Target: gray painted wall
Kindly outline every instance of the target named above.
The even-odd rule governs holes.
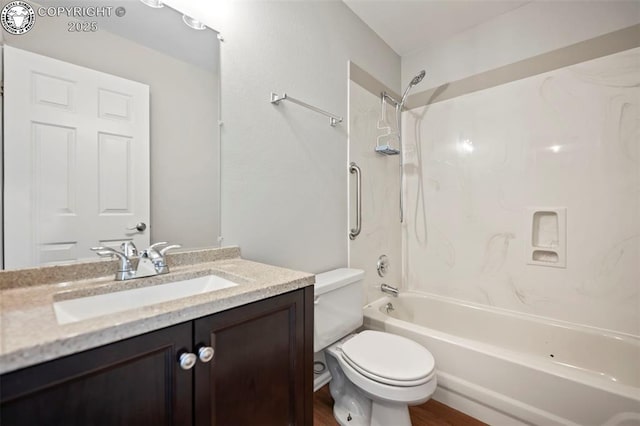
[[[293,2],[265,1],[227,2],[227,10],[216,9],[216,5],[192,0],[173,0],[179,7],[220,31],[225,40],[221,46],[222,100],[222,226],[225,245],[238,244],[245,258],[315,273],[347,265],[348,227],[347,213],[348,161],[347,131],[348,95],[348,61],[352,60],[390,87],[399,90],[400,58],[340,1]],[[327,118],[290,103],[275,106],[268,103],[271,91],[290,95],[344,117],[343,123],[332,129]]]
[[[636,24],[640,21],[640,2],[634,1],[533,1],[523,6],[485,22],[439,43],[431,45],[426,39],[423,49],[402,57],[402,81],[404,86],[421,69],[427,69],[427,77],[417,91],[435,87],[567,46]]]

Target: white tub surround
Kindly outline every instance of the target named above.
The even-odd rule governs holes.
[[[351,62],[351,79],[349,83],[349,162],[355,162],[362,170],[362,231],[356,239],[349,241],[349,266],[365,270],[367,279],[364,290],[364,300],[367,302],[375,300],[380,296],[380,284],[385,283],[397,287],[401,285],[402,270],[400,213],[399,206],[400,188],[399,155],[383,155],[374,151],[378,140],[381,144],[389,143],[394,147],[399,147],[397,137],[393,137],[397,128],[394,108],[387,106],[386,115],[387,121],[379,123],[381,127],[390,126],[391,135],[384,137],[386,130],[377,128],[382,115],[380,95],[381,91],[393,92]],[[350,224],[355,224],[356,212],[355,178],[351,177],[349,198]],[[389,267],[384,277],[378,276],[377,265],[380,255],[387,256]]]
[[[435,399],[491,424],[586,425],[640,425],[640,338],[629,335],[547,319],[438,296],[407,292],[396,298],[383,298],[365,307],[365,327],[399,334],[422,344],[433,354],[438,366],[438,389],[434,395]],[[393,310],[387,311],[387,303],[393,304]]]
[[[640,335],[640,300],[638,264],[640,257],[640,157],[638,133],[640,102],[640,48],[634,48],[417,108],[405,112],[407,217],[403,247],[407,267],[405,287],[411,289],[564,321]],[[556,214],[555,230],[546,228],[549,214]],[[535,212],[541,217],[536,229]]]

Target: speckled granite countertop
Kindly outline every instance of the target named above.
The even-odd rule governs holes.
[[[258,263],[242,259],[238,247],[177,253],[167,257],[172,272],[163,275],[120,282],[113,281],[114,263],[107,261],[88,262],[74,266],[48,267],[0,272],[0,374],[4,373],[148,332],[312,285],[315,281],[314,275]],[[221,276],[239,284],[233,287],[63,325],[58,325],[52,304],[59,300],[105,293],[119,290],[183,280],[210,274]]]

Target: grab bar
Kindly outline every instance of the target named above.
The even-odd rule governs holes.
[[[342,122],[343,118],[334,114],[299,100],[290,96],[285,93],[281,96],[271,91],[270,103],[277,105],[284,100],[292,102],[316,112],[321,114],[329,118],[329,124],[333,127]]]
[[[356,173],[356,227],[351,229],[349,235],[349,239],[353,240],[360,234],[361,230],[362,221],[361,198],[361,169],[355,164],[357,163],[352,162],[349,167],[349,172],[352,174]]]

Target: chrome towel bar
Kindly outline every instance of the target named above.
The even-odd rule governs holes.
[[[278,105],[281,101],[286,100],[292,102],[328,117],[329,117],[329,124],[333,127],[342,122],[343,118],[341,117],[326,111],[289,96],[285,93],[281,96],[273,92],[271,92],[270,102],[275,105]]]

